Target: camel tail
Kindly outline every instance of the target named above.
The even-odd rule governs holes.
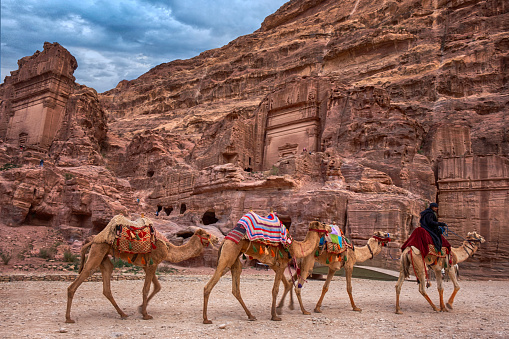
[[[407,252],[408,253],[403,253],[400,260],[401,260],[401,266],[403,270],[405,279],[406,278],[409,278],[410,274],[409,268],[410,268],[411,263],[409,257],[409,253]]]
[[[85,263],[86,253],[93,243],[91,240],[90,242],[89,242],[82,246],[81,251],[80,265],[79,268],[78,273],[81,273],[83,269]]]

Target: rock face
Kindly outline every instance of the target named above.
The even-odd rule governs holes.
[[[509,62],[509,9],[503,0],[471,1],[412,1],[386,2],[372,1],[292,0],[264,20],[258,32],[238,38],[222,48],[207,51],[194,58],[159,65],[137,79],[118,83],[117,87],[99,95],[84,86],[73,85],[65,105],[65,112],[48,154],[54,161],[54,173],[66,168],[83,168],[90,184],[74,187],[75,196],[86,190],[92,195],[60,202],[68,207],[58,219],[80,227],[69,215],[89,215],[84,223],[99,229],[106,218],[118,208],[152,215],[158,210],[158,222],[171,222],[183,227],[192,225],[214,227],[225,234],[249,208],[262,214],[275,210],[297,239],[305,236],[307,224],[316,218],[339,224],[356,245],[363,245],[376,229],[389,231],[396,241],[373,264],[394,268],[398,262],[386,258],[399,256],[398,248],[419,223],[419,213],[431,200],[440,202],[440,216],[460,237],[475,229],[488,240],[477,256],[465,263],[463,272],[496,277],[508,277],[506,212],[509,194],[508,133],[509,89],[507,74]],[[31,187],[16,194],[6,196],[3,215],[22,223]],[[13,107],[13,91],[7,81],[1,89],[3,130],[8,131],[7,107]],[[18,140],[8,139],[3,149],[12,149]],[[462,239],[450,237],[455,247]],[[11,186],[11,177],[1,187]],[[23,169],[8,170],[22,174]]]

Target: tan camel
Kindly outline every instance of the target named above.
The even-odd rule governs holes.
[[[249,320],[256,320],[246,306],[241,296],[240,289],[240,276],[242,271],[242,267],[239,257],[242,252],[248,255],[267,265],[276,272],[272,292],[271,320],[280,321],[281,319],[276,313],[276,301],[281,281],[286,282],[284,278],[284,271],[290,260],[288,253],[284,250],[277,249],[275,257],[260,249],[258,244],[255,244],[246,239],[242,239],[237,245],[233,240],[226,239],[220,249],[217,267],[214,274],[204,288],[203,324],[210,324],[213,322],[207,318],[207,308],[209,296],[212,290],[222,276],[228,268],[231,270],[232,278],[232,293],[240,303],[247,315]],[[316,251],[321,237],[324,236],[326,232],[330,232],[330,226],[314,220],[311,224],[303,242],[293,241],[288,249],[292,258],[302,258]]]
[[[165,240],[158,238],[156,242],[156,247],[150,254],[151,262],[146,262],[141,254],[132,262],[134,265],[142,267],[145,272],[145,280],[142,292],[143,300],[140,310],[144,320],[153,319],[147,312],[147,307],[148,303],[161,288],[161,286],[155,274],[157,267],[162,261],[168,261],[174,263],[198,256],[202,253],[204,248],[210,244],[215,245],[218,243],[218,238],[202,229],[197,229],[186,244],[180,246],[176,246]],[[108,255],[113,255],[128,262],[128,258],[132,258],[133,254],[119,253],[108,243],[99,243],[91,241],[83,246],[81,252],[81,261],[80,274],[76,279],[68,288],[68,297],[66,315],[66,323],[74,323],[70,316],[72,301],[74,295],[77,289],[94,271],[99,266],[103,279],[103,293],[112,304],[123,319],[128,317],[119,307],[115,301],[111,292],[110,283],[113,270],[113,265]],[[90,252],[88,258],[85,264],[85,253],[90,246]],[[148,296],[150,290],[151,282],[154,286],[152,293]]]
[[[429,303],[434,310],[443,312],[448,311],[447,307],[451,309],[455,296],[460,289],[455,270],[455,265],[466,260],[475,253],[480,246],[480,244],[485,242],[485,239],[475,231],[468,233],[467,237],[460,247],[456,248],[452,247],[450,257],[452,265],[449,262],[448,258],[437,258],[436,256],[428,254],[423,260],[421,253],[418,249],[412,246],[405,248],[401,257],[400,273],[398,281],[396,285],[396,314],[402,314],[399,302],[399,297],[402,285],[405,279],[409,277],[410,269],[413,265],[414,273],[417,278],[419,286],[419,291]],[[426,265],[433,270],[435,274],[440,300],[440,310],[436,307],[427,294],[425,288],[425,262],[430,263]],[[446,307],[444,303],[443,295],[444,289],[442,283],[442,277],[441,270],[444,269],[452,281],[454,286],[454,290],[449,299]]]
[[[347,286],[347,291],[350,299],[351,305],[354,311],[361,311],[361,309],[355,305],[352,293],[352,282],[351,284],[353,269],[355,264],[372,258],[380,253],[384,245],[391,240],[388,233],[379,231],[374,233],[374,236],[368,240],[367,245],[362,247],[355,247],[354,250],[350,248],[338,255],[332,255],[324,251],[317,257],[312,253],[302,259],[300,264],[301,274],[298,278],[295,290],[302,313],[308,315],[311,313],[304,309],[301,296],[301,290],[304,283],[308,276],[312,272],[315,261],[329,268],[327,278],[322,289],[322,293],[314,309],[315,313],[321,313],[321,307],[324,297],[328,290],[331,281],[336,271],[344,266]],[[286,294],[292,290],[293,285],[291,281],[285,285],[285,291],[278,306],[278,313],[280,313],[283,306]],[[290,294],[290,308],[293,309],[293,301],[292,294]],[[293,280],[297,279],[297,275],[294,275]]]

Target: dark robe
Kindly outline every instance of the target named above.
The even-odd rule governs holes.
[[[428,232],[432,239],[435,247],[438,252],[440,252],[442,247],[442,230],[439,229],[439,226],[445,226],[446,224],[442,222],[438,222],[438,219],[436,214],[430,207],[421,212],[420,225]]]

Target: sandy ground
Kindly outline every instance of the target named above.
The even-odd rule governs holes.
[[[354,279],[353,284],[355,302],[364,310],[359,313],[351,310],[343,277],[335,277],[323,304],[321,314],[302,315],[299,309],[290,310],[285,306],[281,322],[270,321],[270,308],[273,273],[249,269],[241,278],[241,291],[248,307],[258,320],[253,322],[249,321],[237,300],[231,295],[231,275],[224,276],[212,292],[208,312],[212,325],[202,325],[203,288],[210,277],[210,271],[205,272],[187,271],[183,274],[165,275],[160,277],[163,289],[152,301],[148,309],[154,320],[143,321],[136,308],[141,302],[142,281],[112,281],[112,289],[117,302],[130,317],[122,321],[109,302],[102,294],[102,284],[98,282],[85,282],[76,293],[71,314],[76,324],[65,324],[65,315],[67,282],[14,282],[0,283],[0,338],[9,338],[141,338],[325,338],[329,337],[342,338],[416,337],[457,338],[509,338],[509,300],[507,296],[509,281],[460,281],[462,288],[456,298],[453,311],[446,313],[435,313],[419,293],[415,282],[406,281],[403,286],[401,301],[404,315],[395,315],[395,282]],[[304,285],[303,300],[308,310],[312,311],[320,293],[323,281],[311,280]],[[438,301],[438,294],[435,283],[428,291],[434,301]],[[446,296],[450,295],[453,286],[450,282],[446,284]]]

